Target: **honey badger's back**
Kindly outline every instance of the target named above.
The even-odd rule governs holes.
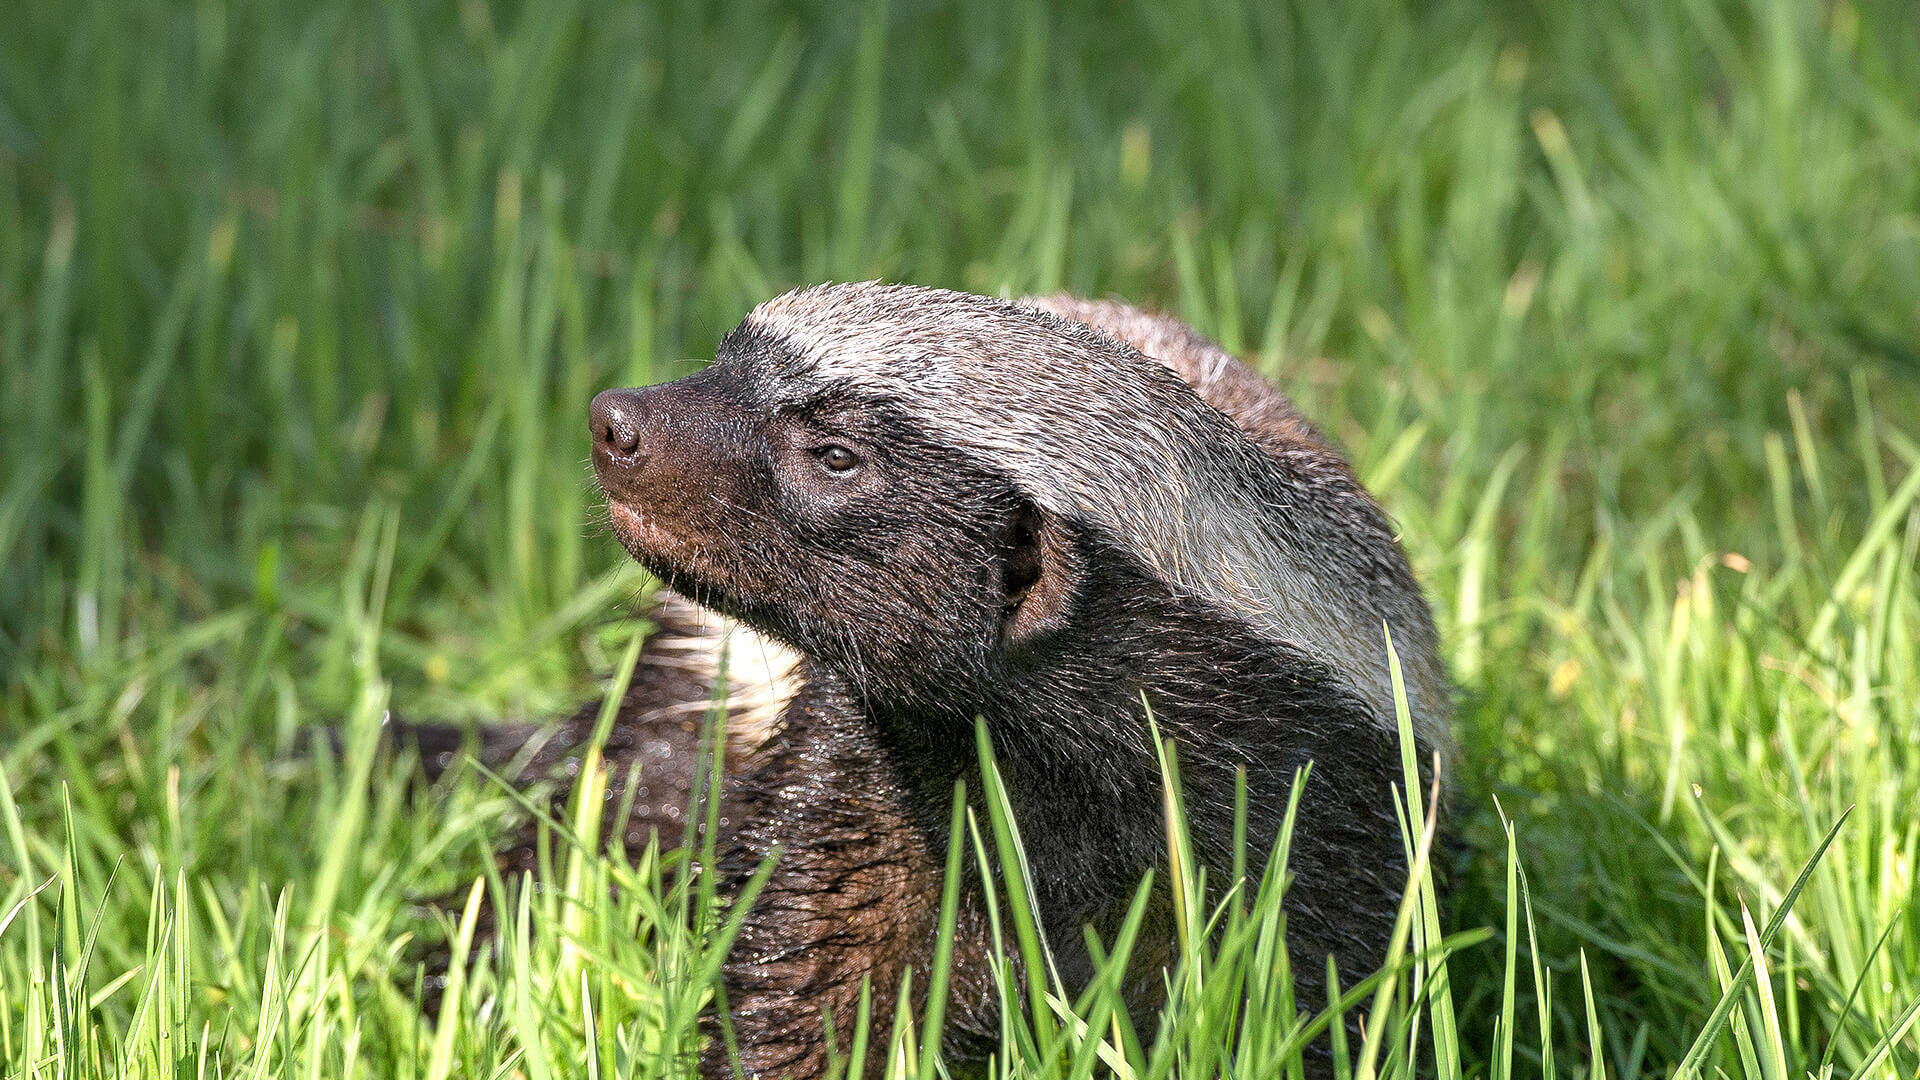
[[[1268,454],[1339,484],[1345,497],[1371,502],[1353,477],[1348,463],[1285,395],[1225,349],[1180,320],[1111,300],[1090,300],[1058,293],[1021,298],[1020,305],[1084,324],[1168,366],[1212,406],[1222,412]],[[1395,633],[1415,709],[1415,727],[1443,753],[1450,752],[1448,681],[1438,658],[1436,638],[1426,606],[1410,579],[1390,590],[1382,614]]]
[[[1087,325],[1170,367],[1208,402],[1228,416],[1266,450],[1277,454],[1297,452],[1304,447],[1327,451],[1326,439],[1300,414],[1289,399],[1226,350],[1178,319],[1110,300],[1089,300],[1062,293],[1021,298],[1019,305]]]

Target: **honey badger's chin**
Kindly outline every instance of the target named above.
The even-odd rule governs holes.
[[[608,517],[615,536],[629,556],[669,588],[690,599],[728,615],[735,615],[733,591],[716,572],[709,545],[689,540],[656,514],[609,496],[607,503]]]
[[[683,546],[668,536],[657,521],[642,510],[610,497],[607,503],[609,521],[616,537],[628,554],[644,566],[667,561],[664,549]]]
[[[784,628],[784,621],[770,616],[758,590],[740,581],[738,573],[729,569],[726,549],[709,541],[690,541],[679,534],[671,525],[643,508],[632,506],[610,497],[606,506],[615,537],[634,560],[670,590],[704,608],[749,625],[788,644],[798,644]]]

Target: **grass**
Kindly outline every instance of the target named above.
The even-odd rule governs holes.
[[[555,831],[550,890],[489,876],[485,847],[515,803],[478,776],[423,793],[370,749],[382,708],[464,719],[545,714],[605,692],[638,630],[623,617],[642,580],[592,522],[581,415],[591,390],[684,372],[752,304],[794,283],[876,276],[979,290],[1113,293],[1182,313],[1275,375],[1345,446],[1398,521],[1439,617],[1460,691],[1459,852],[1441,918],[1411,883],[1402,967],[1337,975],[1374,1023],[1335,1053],[1353,1077],[1919,1076],[1920,892],[1920,429],[1920,31],[1900,1],[1628,0],[1553,6],[1458,0],[1337,4],[872,5],[161,3],[26,4],[0,36],[0,1071],[19,1076],[652,1075],[691,1038],[727,924],[670,856],[588,858]],[[1163,1030],[1131,1031],[1112,1017],[1110,983],[1010,1001],[1002,1074],[1283,1075],[1297,1028],[1278,920],[1274,880],[1212,911],[1196,899]],[[418,939],[470,940],[475,887],[493,898],[501,939],[427,1017],[416,1005]],[[921,1077],[941,1070],[928,1039],[881,1016],[836,1042]],[[1017,821],[971,821],[969,859],[1016,857]],[[338,765],[300,755],[304,729],[345,720],[351,749]],[[1201,873],[1175,857],[1160,871],[1188,890]]]

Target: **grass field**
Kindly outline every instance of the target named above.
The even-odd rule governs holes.
[[[1168,308],[1257,361],[1344,445],[1393,515],[1435,605],[1461,695],[1460,833],[1443,928],[1467,935],[1400,968],[1343,1067],[1357,1076],[1920,1076],[1920,295],[1920,24],[1906,0],[1614,0],[1557,6],[1461,0],[1106,5],[665,3],[76,2],[14,5],[0,34],[0,1072],[8,1076],[647,1076],[673,1073],[711,980],[723,916],[664,859],[596,859],[556,838],[552,889],[488,879],[484,850],[514,803],[478,776],[425,792],[368,747],[381,708],[462,720],[545,715],[601,693],[629,655],[641,578],[594,519],[583,416],[591,391],[687,371],[752,304],[796,283],[875,276],[1000,293],[1064,287]],[[1015,1005],[998,1071],[1017,1076],[1284,1076],[1295,1009],[1275,956],[1273,882],[1188,943],[1164,1030],[1115,1033],[1109,991]],[[492,891],[506,933],[427,1016],[415,1004],[420,938],[456,940],[470,890]],[[340,765],[302,757],[303,730],[347,719],[351,748]],[[900,1076],[942,1069],[911,1033],[889,1059]],[[875,1017],[866,1053],[885,1053],[893,1017]]]

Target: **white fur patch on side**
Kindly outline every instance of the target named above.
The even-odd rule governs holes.
[[[800,653],[744,625],[700,606],[676,594],[662,590],[650,617],[659,628],[643,649],[641,663],[673,668],[696,675],[708,691],[701,699],[664,705],[657,713],[703,713],[710,708],[724,669],[728,751],[748,753],[763,744],[776,730],[785,707],[799,688]]]

